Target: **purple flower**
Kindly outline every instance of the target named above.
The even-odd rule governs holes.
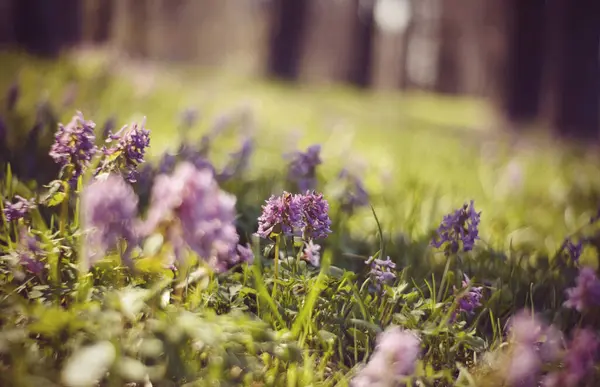
[[[398,378],[409,376],[414,372],[416,363],[419,356],[421,343],[419,337],[414,333],[396,326],[391,326],[378,336],[375,350],[369,362],[352,381],[351,386],[355,387],[372,386],[382,386],[395,385]]]
[[[248,168],[249,160],[254,148],[253,140],[251,138],[247,138],[243,143],[240,149],[236,152],[230,155],[230,160],[228,164],[223,171],[218,177],[220,181],[224,181],[229,179],[235,176],[240,175]]]
[[[373,285],[377,290],[381,289],[382,284],[390,284],[396,279],[396,275],[395,271],[396,267],[395,263],[388,256],[386,260],[377,259],[373,259],[371,256],[365,263],[371,266],[370,274],[373,280]]]
[[[39,242],[25,227],[21,227],[19,231],[19,244],[17,250],[18,263],[27,271],[35,275],[40,276],[45,268],[45,264],[38,259],[44,255],[44,250],[40,247]]]
[[[475,308],[481,306],[482,290],[484,289],[481,287],[470,287],[470,280],[466,274],[464,276],[465,279],[462,282],[462,293],[457,297],[457,301],[458,305],[457,310],[458,313],[463,312],[473,316]],[[457,290],[455,287],[455,293]]]
[[[110,148],[104,148],[104,153],[109,156],[119,152],[123,155],[124,167],[127,173],[127,180],[130,182],[135,182],[137,177],[137,166],[145,162],[144,158],[146,150],[150,143],[149,130],[145,129],[145,117],[141,124],[134,124],[130,127],[125,126],[115,134],[109,133],[109,141],[117,141],[116,145]]]
[[[198,120],[199,114],[198,110],[194,108],[185,108],[180,114],[180,121],[182,126],[186,128],[190,128],[194,126]]]
[[[164,152],[159,162],[158,167],[158,173],[161,174],[168,174],[172,173],[175,167],[177,160],[176,156],[171,154],[167,152]]]
[[[88,232],[87,239],[87,253],[85,259],[86,268],[91,266],[104,255],[107,250],[117,248],[119,241],[123,240],[127,241],[127,248],[122,257],[123,261],[130,265],[129,254],[137,244],[138,240],[135,229],[138,199],[132,188],[118,174],[100,175],[83,190],[82,197],[83,228]]]
[[[516,386],[535,386],[538,378],[542,363],[538,349],[538,344],[542,336],[548,329],[526,311],[522,311],[511,318],[510,325],[510,332],[513,346],[512,355],[509,364],[507,378],[510,384]]]
[[[240,244],[240,245],[237,246],[237,252],[239,257],[239,261],[242,262],[248,263],[252,263],[254,259],[254,254],[250,245],[251,244],[246,244],[246,246]]]
[[[576,286],[566,290],[567,300],[564,304],[565,307],[575,309],[580,312],[582,312],[589,308],[600,304],[600,281],[592,268],[584,267],[580,269],[579,274],[576,280]]]
[[[55,136],[55,141],[51,148],[49,154],[54,160],[63,169],[69,166],[72,170],[70,176],[71,182],[76,182],[78,178],[83,172],[98,149],[94,146],[95,138],[94,132],[95,124],[91,121],[85,121],[81,112],[78,112],[66,126],[60,124]]]
[[[239,239],[235,226],[236,213],[235,209],[236,197],[220,190],[212,172],[208,169],[198,169],[188,161],[178,165],[172,175],[159,175],[155,180],[151,196],[151,205],[145,227],[145,233],[149,234],[162,225],[167,226],[169,239],[175,249],[177,258],[181,259],[181,248],[184,243],[212,266],[216,270],[220,271],[238,261],[240,251],[237,244]]]
[[[3,211],[6,218],[8,222],[17,220],[25,217],[28,212],[32,209],[36,207],[34,199],[28,200],[18,195],[15,195],[16,202],[12,203],[8,201],[5,202],[5,207]]]
[[[367,206],[369,203],[369,196],[361,179],[344,169],[339,175],[339,179],[345,183],[343,192],[340,201],[342,210],[348,213],[352,214],[356,208]]]
[[[593,371],[600,346],[600,342],[596,334],[591,329],[580,329],[576,331],[563,360],[565,368],[560,371],[549,374],[544,378],[543,387],[578,387],[588,374]]]
[[[302,228],[303,224],[303,207],[297,195],[293,195],[287,192],[283,192],[282,196],[271,196],[262,207],[263,211],[261,215],[258,219],[259,226],[257,234],[263,238],[268,239],[272,233],[282,233],[289,236],[293,234],[295,228]]]
[[[572,239],[571,238],[567,238],[564,242],[564,248],[568,254],[571,259],[576,263],[579,259],[583,251],[583,242],[581,239],[578,243],[574,243]]]
[[[474,208],[474,202],[472,199],[469,205],[465,204],[462,208],[457,210],[453,213],[445,215],[437,231],[437,237],[431,241],[431,245],[437,248],[439,248],[446,244],[446,254],[454,254],[458,252],[462,242],[462,248],[464,252],[472,250],[475,240],[479,239],[478,232],[478,228],[481,212],[476,212]]]
[[[320,266],[320,255],[321,245],[316,244],[311,240],[309,242],[305,242],[305,246],[303,252],[303,259],[307,261],[312,265],[316,267]]]
[[[326,238],[331,231],[331,221],[328,214],[329,208],[327,200],[323,198],[323,194],[317,194],[314,192],[308,192],[304,195],[296,195],[300,204],[303,216],[303,222],[302,226],[303,234],[307,239],[317,239]]]
[[[109,138],[116,125],[116,121],[115,117],[110,117],[105,123],[103,128],[102,130],[103,138]]]
[[[313,145],[308,148],[306,152],[297,152],[293,154],[288,169],[288,178],[297,184],[300,191],[305,191],[317,188],[316,187],[316,167],[321,164],[320,154],[321,146],[319,145]]]

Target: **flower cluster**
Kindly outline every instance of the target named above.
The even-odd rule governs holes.
[[[590,307],[600,305],[600,281],[592,268],[584,267],[580,269],[579,274],[576,280],[576,286],[566,290],[567,300],[564,304],[566,307],[575,309],[581,313]]]
[[[15,195],[16,202],[12,203],[8,201],[5,202],[5,207],[3,211],[5,217],[8,222],[13,221],[24,218],[28,212],[32,209],[36,207],[34,199],[28,200],[18,195]]]
[[[576,331],[563,360],[565,367],[560,371],[548,374],[543,380],[543,387],[575,387],[581,385],[580,383],[585,380],[586,376],[593,371],[595,365],[598,358],[598,350],[600,347],[600,341],[595,333],[589,329],[580,329]]]
[[[472,199],[469,205],[465,204],[463,207],[444,217],[437,231],[437,237],[431,241],[431,245],[437,248],[446,245],[446,254],[456,254],[460,249],[462,244],[463,251],[471,251],[476,240],[479,239],[478,232],[478,228],[480,221],[481,212],[475,212],[474,203]]]
[[[328,214],[329,208],[327,200],[324,199],[322,194],[307,191],[306,194],[293,194],[285,192],[280,196],[276,196],[272,195],[263,206],[263,211],[260,217],[258,218],[259,226],[257,234],[264,238],[269,238],[272,233],[281,233],[291,237],[298,229],[306,240],[324,238],[330,233],[331,221]]]
[[[522,311],[511,318],[510,329],[512,347],[512,351],[506,376],[510,385],[519,386],[536,386],[543,362],[556,360],[559,354],[560,348],[560,338],[557,331],[545,325],[526,311]],[[541,345],[540,344],[545,335],[545,339]]]
[[[198,169],[190,163],[185,162],[178,165],[172,175],[159,175],[155,180],[151,195],[151,204],[144,230],[144,234],[150,234],[163,225],[167,228],[167,236],[174,249],[178,259],[182,259],[181,254],[186,245],[218,271],[222,271],[239,262],[251,260],[251,251],[246,247],[238,246],[239,237],[236,231],[235,223],[236,213],[235,208],[236,198],[220,189],[211,171],[207,169]]]
[[[137,167],[141,164],[145,162],[144,158],[146,150],[150,143],[149,130],[145,129],[145,118],[141,124],[134,124],[130,127],[126,125],[115,134],[109,133],[107,142],[117,141],[115,145],[108,148],[104,147],[103,151],[106,156],[111,156],[118,154],[123,155],[122,162],[123,166],[126,172],[126,177],[129,182],[135,182],[137,178]],[[112,159],[110,157],[106,161]]]
[[[21,227],[19,231],[19,242],[17,252],[18,263],[28,272],[38,276],[42,274],[45,268],[45,264],[38,259],[46,254],[40,246],[38,239],[32,235],[30,233],[25,227]]]
[[[414,371],[419,355],[421,342],[418,336],[414,333],[396,326],[391,326],[378,336],[375,350],[369,362],[358,374],[351,382],[351,387],[384,386],[388,386],[395,385],[399,378],[410,376]]]
[[[85,266],[89,267],[104,256],[107,250],[117,248],[119,243],[123,238],[127,243],[127,248],[122,257],[125,263],[131,264],[129,257],[132,250],[137,244],[136,222],[138,198],[131,187],[125,182],[121,176],[113,174],[99,176],[85,188],[82,194],[82,209],[84,229],[88,230],[85,262]]]
[[[395,274],[396,265],[389,256],[385,259],[387,260],[375,259],[371,256],[365,263],[371,266],[370,274],[373,280],[373,285],[377,290],[381,289],[381,285],[392,283],[396,278],[396,272]]]
[[[304,152],[295,152],[293,155],[288,167],[288,178],[292,181],[296,183],[300,191],[312,190],[316,188],[316,167],[322,163],[320,157],[321,145],[312,145]]]
[[[230,160],[222,172],[218,176],[219,181],[225,181],[230,179],[234,176],[239,176],[247,169],[249,160],[252,154],[254,148],[254,144],[252,138],[248,138],[243,141],[241,148],[238,151],[231,154],[230,156]]]
[[[473,316],[475,308],[481,306],[481,302],[483,287],[474,287],[470,285],[470,280],[465,273],[462,285],[461,294],[457,298],[457,308],[456,312],[463,312]],[[458,291],[455,287],[454,290],[456,294]]]
[[[71,168],[69,176],[71,182],[75,183],[84,170],[89,164],[96,151],[94,130],[95,124],[91,121],[85,121],[81,112],[78,112],[66,126],[60,123],[55,136],[55,141],[52,146],[49,154],[57,164],[59,164],[63,171],[66,167]]]

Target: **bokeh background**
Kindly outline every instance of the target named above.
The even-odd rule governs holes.
[[[599,103],[600,6],[563,0],[0,0],[0,90],[4,90],[0,113],[8,135],[2,136],[3,162],[9,160],[17,176],[44,184],[55,176],[57,169],[47,155],[58,122],[68,122],[77,109],[96,122],[98,133],[145,117],[153,135],[148,159],[156,161],[166,152],[175,153],[182,142],[194,142],[214,126],[240,125],[256,139],[256,151],[247,172],[247,179],[268,179],[259,191],[234,190],[242,202],[259,204],[270,194],[285,189],[280,175],[288,162],[281,156],[319,142],[323,146],[320,189],[333,199],[335,175],[344,167],[363,178],[372,202],[389,237],[399,246],[416,239],[427,245],[430,233],[443,214],[472,198],[485,215],[481,233],[488,244],[503,249],[513,245],[535,246],[538,251],[555,251],[568,233],[587,223],[600,200]],[[350,219],[357,239],[376,240],[377,228],[369,207]],[[238,146],[237,138],[224,136],[211,155],[211,161],[221,165]]]

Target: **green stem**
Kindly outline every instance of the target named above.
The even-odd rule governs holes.
[[[272,296],[274,299],[276,294],[277,288],[278,275],[279,267],[279,255],[280,235],[278,234],[277,233],[276,237],[274,253],[275,253],[274,260],[274,279]]]
[[[445,295],[445,284],[450,266],[452,257],[448,256],[447,260],[442,277],[438,295],[437,300],[439,303],[442,299],[443,295]]]

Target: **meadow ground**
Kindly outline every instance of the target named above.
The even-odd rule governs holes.
[[[597,214],[600,188],[600,161],[597,153],[540,137],[512,137],[492,131],[490,108],[480,101],[423,94],[372,93],[341,87],[294,86],[156,64],[119,61],[106,56],[87,53],[51,62],[3,53],[0,90],[8,90],[17,78],[20,94],[14,108],[1,114],[9,129],[12,169],[4,173],[3,196],[8,201],[17,193],[30,198],[53,178],[36,183],[12,179],[32,152],[47,158],[56,128],[45,128],[33,145],[30,132],[42,115],[40,106],[52,106],[49,122],[68,123],[77,109],[97,124],[96,137],[111,116],[117,121],[115,129],[145,117],[151,140],[146,156],[149,165],[163,164],[165,151],[183,157],[181,143],[188,145],[198,162],[202,136],[223,128],[210,142],[209,163],[224,173],[241,143],[252,138],[252,156],[243,160],[244,171],[220,182],[223,189],[237,196],[237,228],[241,240],[253,242],[255,264],[214,276],[192,268],[186,260],[176,275],[152,262],[163,260],[168,244],[147,237],[137,255],[137,275],[115,262],[124,252],[110,254],[86,275],[77,268],[82,252],[75,247],[83,241],[78,221],[81,205],[77,187],[69,194],[37,199],[40,207],[49,207],[13,224],[4,218],[3,252],[24,262],[18,242],[25,226],[43,242],[45,252],[35,259],[43,264],[49,278],[33,273],[16,276],[13,261],[4,260],[2,297],[8,312],[1,322],[17,339],[5,333],[0,346],[9,383],[26,386],[31,380],[87,386],[99,379],[103,386],[150,380],[157,385],[208,384],[215,382],[252,385],[334,385],[355,378],[356,385],[372,385],[381,356],[372,353],[378,332],[387,331],[391,342],[401,342],[395,352],[415,353],[415,361],[391,376],[411,375],[425,385],[518,385],[535,385],[543,374],[559,379],[568,367],[558,357],[509,381],[501,378],[517,355],[501,352],[507,318],[523,308],[533,309],[571,338],[582,327],[597,329],[597,309],[582,315],[562,306],[581,266],[597,269],[598,242],[591,219]],[[314,188],[329,201],[332,234],[320,242],[322,265],[304,264],[309,237],[252,239],[264,200],[285,190],[298,192],[297,183],[287,175],[291,155],[316,143],[321,147]],[[480,218],[476,247],[467,249],[465,238],[434,248],[430,243],[443,217],[472,200]],[[346,211],[344,195],[357,188],[338,176],[343,167],[364,183],[370,203]],[[404,334],[387,329],[392,324],[419,332],[418,352]],[[563,243],[573,232],[584,248],[574,259]],[[134,186],[145,215],[150,190],[141,179]],[[462,294],[452,290],[466,273],[478,286],[466,284]],[[395,269],[383,262],[364,264],[371,256],[392,258]],[[139,337],[159,348],[152,355],[144,354]],[[120,171],[123,151],[105,162]],[[376,287],[382,272],[393,272],[393,281]],[[455,231],[473,222],[474,214],[465,214]],[[89,365],[99,371],[83,377],[76,369]],[[281,266],[273,266],[274,250],[283,253]],[[533,363],[543,362],[530,352],[526,354]],[[96,330],[113,322],[116,330]],[[574,353],[574,338],[565,353]],[[595,377],[591,371],[585,375],[592,384]],[[178,333],[168,334],[170,322]],[[517,353],[525,343],[512,345]],[[363,360],[371,363],[360,372]],[[463,313],[457,320],[454,307]]]

